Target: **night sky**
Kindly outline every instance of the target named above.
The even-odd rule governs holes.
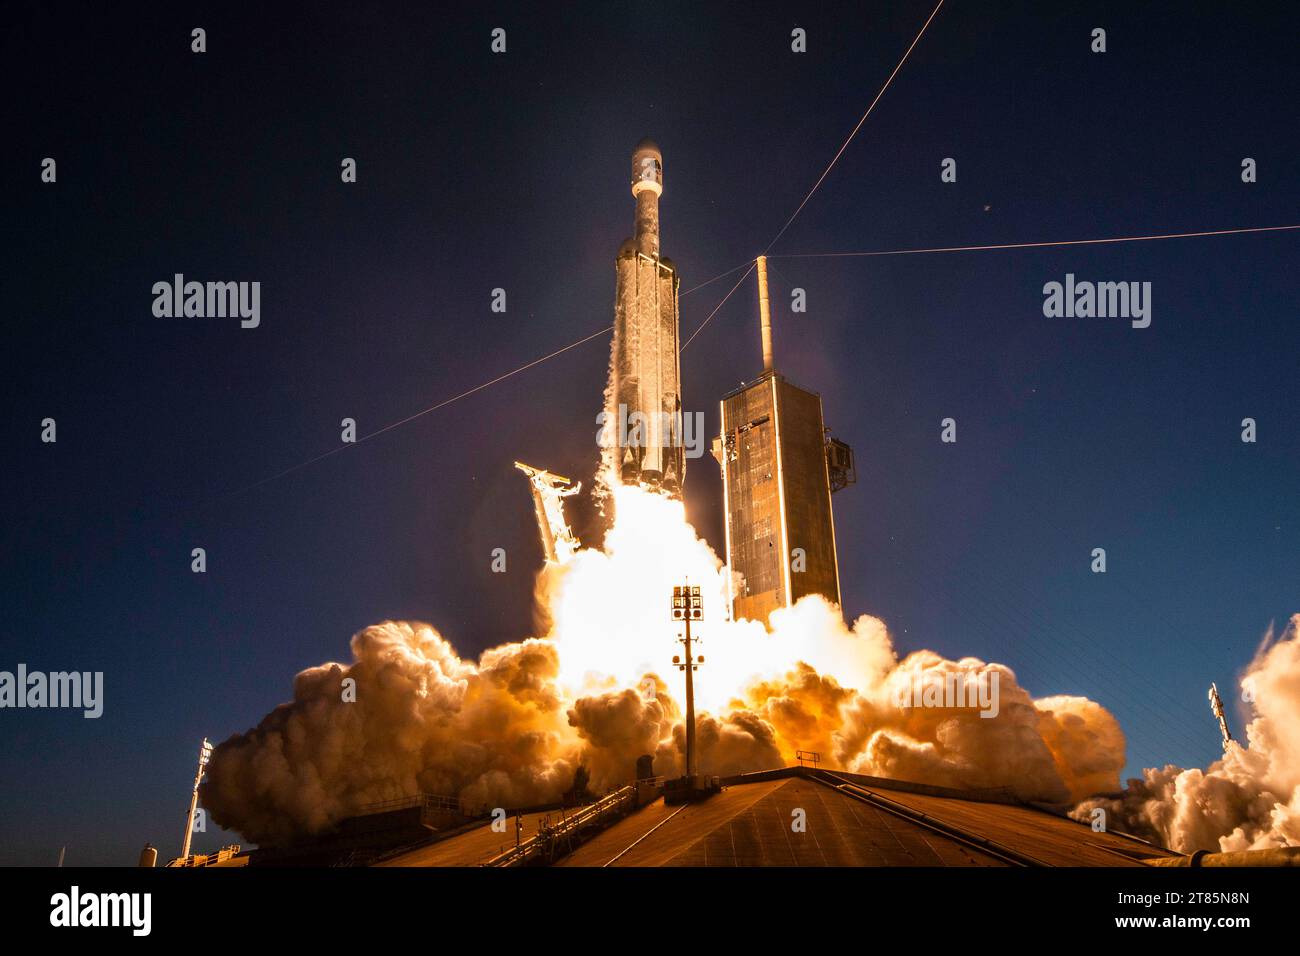
[[[600,12],[351,5],[20,5],[3,38],[11,113],[3,156],[5,446],[0,531],[1,669],[104,671],[105,713],[96,721],[70,710],[0,711],[0,863],[52,865],[65,844],[68,864],[132,864],[145,840],[177,854],[198,745],[248,728],[289,695],[297,670],[348,656],[349,635],[384,618],[429,620],[466,655],[531,634],[533,575],[541,559],[528,488],[515,458],[590,482],[609,350],[607,334],[476,394],[269,482],[258,483],[336,448],[344,416],[366,435],[611,325],[616,249],[632,228],[629,152],[647,134],[664,150],[663,243],[689,290],[761,253],[830,162],[934,6],[925,0],[884,5],[602,5]],[[1296,412],[1299,231],[1041,249],[861,258],[796,258],[801,254],[1093,238],[1300,223],[1295,11],[1220,5],[948,2],[827,179],[771,251],[777,368],[823,397],[827,424],[857,451],[858,484],[834,497],[845,614],[883,617],[900,647],[1006,662],[1034,695],[1086,694],[1116,713],[1129,738],[1127,775],[1170,762],[1205,767],[1220,751],[1205,688],[1229,688],[1266,630],[1300,609],[1300,421]],[[761,369],[752,276],[682,355],[685,403],[716,434],[719,397]],[[261,281],[261,320],[154,317],[152,285],[179,272],[192,279]],[[1152,321],[1044,317],[1042,285],[1065,278],[1152,283]],[[718,551],[723,549],[719,469],[709,456],[687,464],[687,513]],[[740,271],[682,298],[683,338],[711,313]],[[196,851],[239,840],[209,828]],[[490,53],[490,30],[507,29],[507,54]],[[190,53],[192,27],[207,29],[207,53]],[[790,313],[791,288],[807,290],[808,312]],[[207,549],[207,574],[190,573],[193,547]],[[489,572],[495,547],[508,552],[510,573]],[[943,418],[957,419],[958,443],[940,443]],[[807,29],[808,52],[790,52],[792,28]],[[357,159],[358,182],[340,182],[342,158]],[[957,159],[958,182],[940,182],[942,158]],[[1089,571],[1094,547],[1107,549],[1107,574]],[[1107,53],[1090,52],[1092,28],[1107,29]],[[576,522],[589,539],[599,530],[587,505]],[[1258,442],[1241,442],[1242,418],[1257,419]],[[41,443],[43,418],[57,420],[57,444]],[[1258,182],[1241,182],[1242,158],[1257,160]],[[57,159],[57,183],[40,182],[45,156]],[[1241,731],[1242,705],[1226,691],[1233,729]],[[490,311],[495,287],[507,289],[507,312]]]

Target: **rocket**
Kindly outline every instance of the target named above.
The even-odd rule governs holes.
[[[650,139],[643,139],[632,152],[631,190],[636,202],[635,234],[623,243],[616,258],[615,316],[610,389],[605,420],[615,433],[609,444],[614,453],[616,470],[623,484],[641,484],[680,498],[685,466],[680,383],[679,350],[678,274],[672,262],[660,254],[658,201],[663,189],[662,154]]]
[[[1233,739],[1227,723],[1221,698],[1217,689],[1217,684],[1212,682],[1208,695],[1212,712],[1217,719],[1221,730],[1222,744],[1223,751],[1227,752]]]

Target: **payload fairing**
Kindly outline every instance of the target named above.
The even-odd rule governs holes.
[[[631,189],[636,201],[635,235],[623,243],[616,259],[615,327],[612,358],[612,383],[606,415],[606,441],[615,454],[614,463],[623,484],[644,484],[680,498],[685,468],[679,362],[678,296],[679,278],[672,261],[660,255],[658,201],[663,189],[662,154],[653,142],[644,138],[633,151]]]

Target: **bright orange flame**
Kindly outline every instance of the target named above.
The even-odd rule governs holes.
[[[757,621],[728,621],[727,567],[686,520],[682,503],[638,487],[618,485],[613,490],[616,519],[602,550],[582,549],[564,568],[546,597],[554,624],[550,635],[560,652],[560,683],[574,696],[615,687],[635,686],[649,673],[660,674],[679,703],[683,688],[670,659],[681,650],[676,641],[683,627],[669,618],[672,587],[687,582],[701,587],[705,620],[691,629],[699,653],[707,658],[694,681],[698,707],[719,710],[757,679],[782,675],[799,659],[853,687],[876,683],[894,661],[880,622],[865,617],[859,626],[880,629],[873,641],[844,627],[837,609],[817,598],[807,599],[794,608],[773,614],[771,634]]]

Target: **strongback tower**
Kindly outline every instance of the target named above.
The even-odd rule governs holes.
[[[823,422],[820,396],[790,383],[773,368],[771,325],[764,256],[758,259],[760,315],[765,369],[756,380],[724,396],[721,402],[721,435],[714,443],[714,453],[722,466],[728,562],[733,575],[733,616],[766,622],[772,610],[790,606],[806,594],[819,594],[838,605],[840,597],[831,493],[855,481],[851,449],[841,441],[828,439]]]
[[[631,190],[636,201],[635,234],[623,243],[616,260],[615,332],[613,341],[612,386],[605,427],[614,429],[615,468],[624,484],[643,484],[680,497],[685,465],[681,414],[678,327],[678,276],[672,261],[660,255],[658,201],[663,188],[662,155],[654,142],[644,138],[633,151]]]

